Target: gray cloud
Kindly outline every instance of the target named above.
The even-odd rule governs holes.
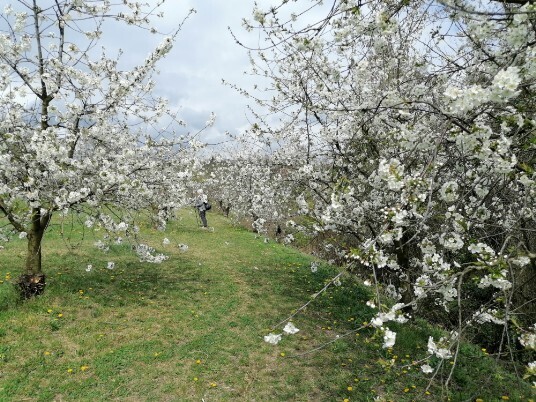
[[[215,126],[206,133],[204,139],[209,142],[218,142],[224,139],[223,132],[237,133],[249,125],[247,118],[247,108],[248,100],[230,87],[222,84],[222,79],[247,88],[252,85],[251,79],[244,76],[244,71],[249,68],[249,60],[246,50],[237,45],[229,32],[228,27],[240,34],[246,34],[241,27],[242,18],[250,16],[254,1],[234,0],[202,0],[204,1],[170,2],[164,10],[166,23],[177,22],[186,14],[189,8],[194,7],[197,11],[185,24],[180,34],[174,49],[160,65],[161,74],[158,79],[158,91],[173,104],[181,108],[183,116],[192,131],[200,129],[213,111],[217,116]]]
[[[228,30],[228,26],[243,39],[248,35],[241,27],[242,18],[249,18],[254,5],[253,0],[167,0],[163,5],[164,19],[152,18],[162,33],[173,33],[192,7],[198,11],[186,21],[173,49],[157,66],[160,73],[154,77],[157,82],[154,95],[166,97],[174,108],[181,110],[181,116],[188,125],[187,131],[195,132],[200,129],[208,119],[212,111],[217,116],[215,126],[207,132],[204,138],[207,142],[218,142],[224,138],[223,134],[226,130],[235,134],[249,126],[246,105],[251,102],[228,86],[222,85],[222,79],[251,91],[254,80],[243,73],[250,67],[247,51],[236,44]],[[147,31],[112,21],[106,21],[102,27],[102,39],[92,51],[96,58],[100,56],[102,46],[109,57],[115,57],[120,49],[124,52],[119,63],[121,69],[128,70],[141,63],[163,39],[161,35],[154,35]],[[88,20],[80,25],[81,30],[93,30],[95,26],[94,21]],[[86,41],[84,35],[75,35],[72,40]],[[53,0],[43,0],[43,8],[48,3]],[[156,4],[157,0],[147,0],[152,4]],[[13,2],[14,7],[20,7],[19,3]],[[266,3],[273,0],[261,0]],[[4,29],[1,21],[0,29]]]

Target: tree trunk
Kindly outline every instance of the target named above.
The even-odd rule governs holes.
[[[24,274],[19,277],[18,284],[20,291],[22,297],[26,299],[36,296],[44,292],[46,283],[45,276],[42,271],[42,241],[44,233],[50,219],[50,215],[41,216],[40,211],[34,208],[34,212],[31,230],[27,234],[28,247]]]
[[[399,283],[399,287],[402,297],[401,301],[405,304],[411,304],[413,300],[413,292],[411,286],[415,279],[415,275],[410,271],[410,259],[408,247],[406,245],[409,238],[409,234],[405,231],[401,239],[395,242],[397,262],[402,271],[407,275],[407,279]],[[404,313],[408,313],[412,310],[412,306],[407,306],[403,308]]]
[[[40,230],[36,232],[32,231],[27,235],[28,245],[27,255],[26,260],[25,273],[29,275],[36,274],[40,274],[42,271],[42,265],[41,263],[42,259],[41,248],[41,244],[44,230]]]

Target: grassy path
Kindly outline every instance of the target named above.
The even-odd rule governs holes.
[[[44,267],[49,279],[46,294],[23,304],[16,302],[10,282],[23,262],[23,241],[12,242],[0,255],[0,371],[0,401],[337,401],[368,401],[379,395],[397,401],[442,400],[441,388],[432,386],[430,395],[423,393],[427,384],[410,364],[426,353],[413,345],[429,336],[423,329],[415,327],[400,335],[400,345],[392,351],[376,351],[382,340],[368,330],[333,343],[318,352],[295,357],[351,330],[370,317],[371,312],[364,304],[369,295],[347,278],[341,286],[316,299],[310,309],[297,315],[294,322],[301,331],[293,336],[287,336],[276,346],[263,342],[263,336],[311,297],[334,272],[329,266],[321,266],[317,273],[310,272],[311,257],[273,242],[266,243],[249,232],[232,226],[221,216],[209,214],[209,222],[216,230],[211,232],[198,229],[194,215],[186,210],[166,234],[143,229],[145,240],[171,257],[161,265],[142,264],[122,245],[114,246],[107,255],[96,251],[89,237],[72,250],[59,235],[60,225],[53,226],[45,247]],[[485,383],[473,384],[462,366],[458,380],[467,382],[470,392],[490,392],[496,397],[508,392],[513,380],[506,378],[504,386],[489,390]],[[82,229],[76,225],[66,235],[72,244],[78,244]],[[189,247],[185,253],[176,246],[181,242]],[[105,269],[108,261],[116,262],[113,270]],[[482,359],[477,348],[467,351]],[[163,236],[169,237],[170,245],[162,245]],[[520,386],[518,396],[529,391]],[[85,271],[88,264],[94,266],[90,273]],[[480,370],[488,370],[487,366],[479,365]]]

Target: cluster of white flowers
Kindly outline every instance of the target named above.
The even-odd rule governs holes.
[[[488,322],[492,322],[499,325],[503,325],[506,323],[505,319],[500,317],[499,314],[500,314],[498,310],[496,309],[490,309],[486,311],[479,311],[475,312],[473,316],[477,323],[482,324]]]
[[[500,101],[511,98],[519,94],[518,88],[521,82],[521,78],[519,74],[519,68],[511,66],[504,70],[500,70],[493,79],[491,89],[491,98]]]
[[[426,364],[425,364],[421,366],[421,371],[426,374],[432,373],[434,370],[430,365]]]
[[[536,323],[535,323],[530,330],[522,334],[519,339],[521,344],[526,348],[536,350]]]
[[[453,113],[461,114],[478,107],[489,101],[498,102],[503,102],[519,94],[518,88],[521,82],[518,67],[508,67],[507,69],[498,71],[491,84],[488,88],[484,88],[478,85],[472,85],[463,89],[452,87],[447,88],[444,94],[446,97],[452,99],[451,109]]]
[[[277,334],[271,333],[265,336],[264,337],[264,341],[271,344],[275,345],[279,343],[280,342],[282,338],[282,334]],[[300,331],[291,321],[287,322],[287,323],[283,329],[283,332],[288,335],[292,335],[295,334]]]
[[[458,199],[458,195],[457,193],[458,189],[458,185],[456,182],[450,181],[443,184],[440,190],[440,194],[442,199],[446,202],[451,203],[457,200]]]
[[[157,263],[155,264],[161,263],[169,258],[169,257],[163,254],[155,254],[155,249],[145,244],[140,244],[136,246],[136,253],[141,262]]]
[[[427,346],[429,354],[434,355],[441,359],[449,359],[453,356],[449,346],[447,338],[440,338],[437,344],[433,339],[433,337],[429,337]]]
[[[440,238],[440,244],[442,244],[445,248],[446,249],[454,251],[459,250],[463,247],[464,243],[461,236],[457,233],[456,232],[453,232],[449,233],[443,233]]]
[[[395,345],[396,339],[396,333],[388,329],[390,328],[383,328],[384,327],[381,328],[384,334],[383,338],[384,342],[382,346],[384,348],[391,348]]]
[[[478,260],[490,266],[496,265],[497,261],[497,256],[494,250],[488,245],[484,243],[478,243],[476,244],[472,244],[467,247],[467,250],[476,255]]]
[[[378,312],[375,317],[371,321],[372,327],[381,328],[385,322],[394,321],[400,323],[405,323],[408,319],[401,309],[406,305],[403,303],[397,303],[391,307],[389,311],[385,313],[381,312]],[[367,305],[371,306],[370,304]]]
[[[275,345],[279,343],[280,342],[282,338],[282,334],[275,334],[271,333],[265,336],[264,337],[264,341],[271,344]]]
[[[512,288],[512,283],[507,279],[508,273],[505,269],[499,272],[486,275],[479,281],[478,286],[480,288],[485,288],[491,286],[501,290],[506,290]]]
[[[318,263],[314,261],[311,264],[310,269],[312,273],[316,273],[318,269]]]
[[[286,235],[283,241],[284,241],[285,244],[291,244],[295,239],[293,234],[291,233],[290,233]]]
[[[377,171],[377,175],[381,180],[386,182],[389,189],[392,190],[400,190],[404,185],[404,165],[400,163],[400,161],[396,159],[391,159],[390,161],[384,160],[379,160],[379,165]]]

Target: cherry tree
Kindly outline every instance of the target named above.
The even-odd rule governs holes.
[[[206,178],[205,185],[209,190],[212,199],[216,200],[223,211],[227,210],[227,215],[239,221],[248,221],[254,231],[269,237],[274,234],[282,238],[284,234],[283,226],[294,212],[288,202],[295,197],[295,188],[286,179],[288,175],[287,166],[275,163],[270,151],[265,145],[251,139],[247,135],[236,139],[235,147],[228,147],[224,150],[218,150],[216,154],[206,162],[208,166],[204,171],[210,172]]]
[[[506,1],[384,1],[336,0],[329,2],[305,1],[297,2],[282,1],[275,7],[254,10],[253,20],[244,22],[246,29],[260,31],[264,40],[252,58],[252,72],[270,80],[269,100],[255,99],[286,122],[276,128],[259,121],[255,134],[265,142],[281,144],[271,155],[275,164],[284,163],[289,167],[285,180],[300,190],[295,202],[315,233],[337,233],[347,246],[339,245],[351,270],[360,272],[377,290],[375,299],[369,302],[379,310],[370,324],[384,334],[386,348],[393,346],[397,335],[386,325],[393,321],[403,323],[429,303],[457,311],[457,325],[449,337],[427,342],[430,355],[442,360],[456,357],[460,339],[470,326],[491,323],[501,326],[512,350],[520,345],[535,349],[534,296],[536,257],[536,206],[534,88],[536,75],[535,42],[536,7],[532,2]],[[473,310],[462,302],[477,289],[490,291],[485,304]],[[442,364],[422,367],[425,373],[439,368]],[[385,294],[396,302],[385,303]]]
[[[183,189],[190,176],[187,168],[194,156],[187,138],[177,134],[184,124],[167,104],[166,100],[154,96],[155,83],[152,79],[157,63],[171,50],[184,21],[168,36],[159,34],[156,21],[164,16],[159,10],[163,0],[154,6],[126,0],[121,2],[80,0],[27,1],[17,0],[5,5],[0,18],[0,215],[0,240],[7,241],[13,235],[27,239],[28,247],[24,272],[18,283],[28,297],[44,290],[45,280],[41,262],[43,238],[54,214],[81,213],[86,227],[99,226],[118,236],[135,236],[138,230],[133,221],[135,211],[154,210],[162,223],[169,208],[180,206],[184,199]],[[123,25],[126,33],[138,28],[147,35],[160,35],[162,41],[137,65],[129,67],[121,49],[109,50],[97,46],[113,27]],[[146,245],[138,244],[136,250],[142,261],[159,262],[165,258]]]

